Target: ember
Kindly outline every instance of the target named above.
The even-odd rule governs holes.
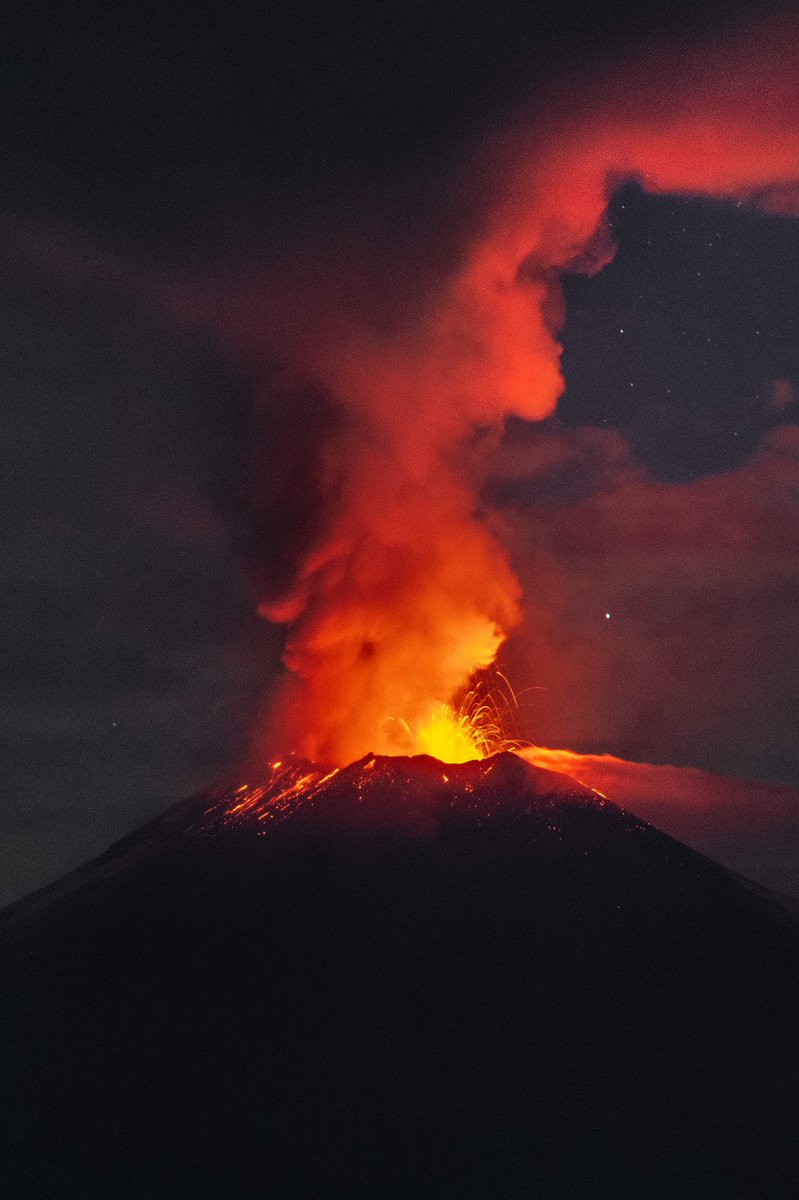
[[[341,769],[322,766],[297,757],[270,764],[266,777],[254,784],[222,787],[209,794],[199,825],[207,832],[233,826],[247,827],[263,834],[277,826],[311,820],[316,831],[348,825],[380,824],[423,831],[452,812],[467,810],[486,818],[495,813],[536,813],[550,833],[558,831],[552,823],[550,808],[568,798],[571,805],[603,807],[604,799],[591,789],[526,763],[517,754],[503,751],[459,763],[446,763],[427,754],[405,755],[369,755]]]

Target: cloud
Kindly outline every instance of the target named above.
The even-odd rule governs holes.
[[[749,878],[776,890],[799,898],[799,789],[744,779],[714,775],[700,769],[626,761],[610,755],[581,755],[573,752],[536,747],[519,753],[532,764],[572,776],[674,837]]]
[[[306,245],[263,271],[256,287],[215,308],[233,342],[276,360],[291,391],[313,387],[338,416],[322,445],[308,437],[309,479],[291,477],[284,505],[287,530],[297,526],[300,545],[277,581],[263,568],[262,614],[287,626],[285,687],[276,699],[273,745],[298,747],[310,756],[342,763],[369,750],[397,750],[387,730],[418,727],[430,705],[445,701],[493,657],[519,619],[519,587],[505,555],[500,526],[478,501],[465,465],[480,429],[488,445],[510,415],[534,422],[552,417],[563,386],[558,335],[565,311],[559,277],[564,269],[594,272],[613,255],[606,212],[609,196],[623,179],[638,178],[651,190],[749,198],[794,178],[799,154],[794,31],[781,24],[754,28],[711,47],[662,46],[639,61],[561,84],[533,113],[479,144],[460,179],[467,200],[446,242],[456,253],[407,258],[408,236],[384,229],[365,203],[361,231],[350,225],[346,237],[310,235]],[[618,597],[610,562],[637,538],[636,519],[660,545],[662,561],[626,598],[628,623],[643,625],[668,572],[680,572],[683,595],[692,570],[707,589],[713,568],[725,579],[723,555],[690,564],[669,530],[691,519],[676,494],[659,494],[629,478],[624,499],[627,524],[593,497],[594,512],[570,511],[593,528],[590,545],[561,518],[558,533],[567,562],[582,559],[583,581],[575,586],[565,566],[549,571],[549,584],[566,589],[561,597],[542,595],[542,583],[519,554],[531,641],[573,659],[573,645],[589,641],[603,678],[622,688],[622,651],[599,654],[579,607],[590,576],[601,615]],[[533,505],[563,501],[586,487],[585,469],[554,463],[523,481]],[[666,610],[654,614],[682,654],[718,616],[718,589],[694,598],[677,631]],[[594,457],[592,470],[617,478],[620,464],[607,464],[610,442],[597,449],[584,437],[583,452]],[[726,503],[709,494],[695,503],[715,505],[732,544],[737,537]],[[662,687],[639,731],[643,737],[665,702]],[[558,455],[563,448],[543,441],[536,452]],[[546,627],[552,612],[564,614],[561,628]],[[763,524],[762,545],[777,536]],[[274,403],[265,387],[265,412]]]
[[[683,484],[658,483],[633,464],[620,437],[602,430],[529,430],[521,451],[518,442],[500,450],[492,489],[505,497],[515,565],[523,585],[525,619],[507,651],[506,662],[520,688],[531,687],[524,701],[524,734],[545,744],[610,750],[631,757],[705,765],[716,770],[799,778],[794,729],[799,671],[799,426],[784,426],[767,433],[756,454],[739,469]]]
[[[0,397],[4,434],[0,448],[0,599],[0,740],[3,752],[0,773],[0,903],[43,882],[105,846],[180,795],[206,783],[243,755],[265,675],[274,669],[277,651],[242,591],[226,525],[205,498],[232,434],[219,414],[235,389],[209,342],[164,320],[163,311],[95,279],[75,279],[70,273],[31,278],[22,262],[12,271],[7,260],[2,290]]]

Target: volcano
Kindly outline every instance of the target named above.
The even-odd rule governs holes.
[[[4,1036],[5,1195],[43,1199],[356,1198],[783,1197],[793,1194],[797,1167],[799,926],[787,905],[642,822],[585,786],[506,754],[453,767],[429,758],[369,757],[339,771],[294,760],[272,764],[258,782],[235,780],[183,801],[82,869],[4,911],[1,947]]]

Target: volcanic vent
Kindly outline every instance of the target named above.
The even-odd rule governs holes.
[[[452,767],[430,757],[367,757],[339,771],[293,760],[270,766],[263,780],[238,780],[184,801],[86,867],[7,911],[0,940],[3,1011],[11,1026],[3,1082],[9,1195],[48,1198],[276,1197],[280,1200],[558,1196],[783,1196],[797,1166],[793,1121],[799,1061],[795,1017],[799,938],[789,914],[727,872],[580,785],[507,754]]]

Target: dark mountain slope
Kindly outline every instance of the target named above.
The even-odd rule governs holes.
[[[7,910],[1,926],[7,1195],[49,1198],[340,1198],[720,1197],[788,1197],[797,1178],[799,932],[789,912],[736,877],[578,785],[506,755],[454,768],[429,759],[368,759],[332,775],[292,760],[256,787],[236,783],[185,801],[69,878]]]

